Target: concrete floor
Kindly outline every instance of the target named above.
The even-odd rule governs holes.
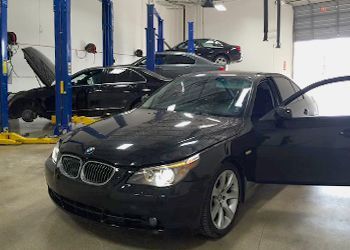
[[[265,249],[269,250],[278,249],[350,249],[350,188],[263,185],[257,188],[251,198],[241,208],[236,226],[230,234],[219,240],[207,240],[201,237],[177,233],[169,233],[153,234],[149,232],[114,229],[88,222],[84,220],[69,216],[55,206],[48,197],[43,171],[44,160],[49,156],[53,146],[41,145],[32,146],[0,147],[0,249],[118,249]]]

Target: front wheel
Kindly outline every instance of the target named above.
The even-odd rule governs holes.
[[[26,122],[32,122],[37,118],[37,114],[36,111],[35,111],[30,107],[26,107],[23,111],[21,115],[21,118]]]
[[[201,218],[201,223],[200,230],[202,235],[212,238],[219,238],[225,235],[232,229],[237,212],[239,207],[241,194],[241,183],[239,173],[235,167],[224,167],[219,171],[211,185],[211,188],[206,198]]]

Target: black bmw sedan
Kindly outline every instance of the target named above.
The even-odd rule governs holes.
[[[195,54],[205,58],[220,65],[226,65],[231,63],[240,62],[242,61],[242,54],[241,47],[237,45],[231,45],[221,41],[214,39],[195,39]],[[183,51],[183,52],[188,50],[188,41],[184,41],[186,42],[181,43],[170,50],[175,51]]]
[[[345,80],[341,78],[321,82],[302,90],[286,77],[276,74],[236,73],[208,73],[190,75],[179,78],[162,88],[152,96],[139,108],[104,120],[69,133],[57,144],[46,164],[46,178],[50,197],[60,207],[71,213],[114,226],[141,227],[158,230],[184,228],[200,231],[203,235],[214,238],[221,237],[231,230],[241,202],[245,201],[245,189],[247,181],[262,183],[315,184],[326,185],[350,185],[350,173],[348,164],[350,160],[349,147],[350,117],[319,117],[317,103],[306,93],[311,89],[330,83]]]
[[[107,68],[99,67],[89,68],[78,72],[72,76],[72,106],[74,115],[91,116],[101,116],[123,112],[131,109],[140,104],[143,96],[152,94],[156,90],[169,82],[170,80],[144,68],[128,66],[116,66]],[[12,95],[9,98],[9,113],[11,119],[21,118],[27,122],[31,122],[38,117],[51,119],[51,116],[55,114],[55,73],[53,63],[45,56],[34,48],[23,49],[27,62],[44,85],[45,86],[26,91],[22,91]]]

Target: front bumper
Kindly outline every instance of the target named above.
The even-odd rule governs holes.
[[[189,182],[182,182],[170,188],[158,188],[145,186],[125,184],[128,176],[116,183],[112,180],[104,186],[94,186],[86,184],[81,181],[68,178],[61,174],[52,161],[49,158],[46,163],[45,173],[51,199],[60,207],[69,212],[82,217],[112,226],[119,226],[133,228],[145,228],[157,230],[172,229],[177,229],[181,228],[193,230],[198,228],[200,211],[205,193],[205,181]]]

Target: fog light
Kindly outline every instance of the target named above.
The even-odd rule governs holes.
[[[149,223],[151,227],[156,227],[158,223],[158,222],[157,218],[149,218]]]

